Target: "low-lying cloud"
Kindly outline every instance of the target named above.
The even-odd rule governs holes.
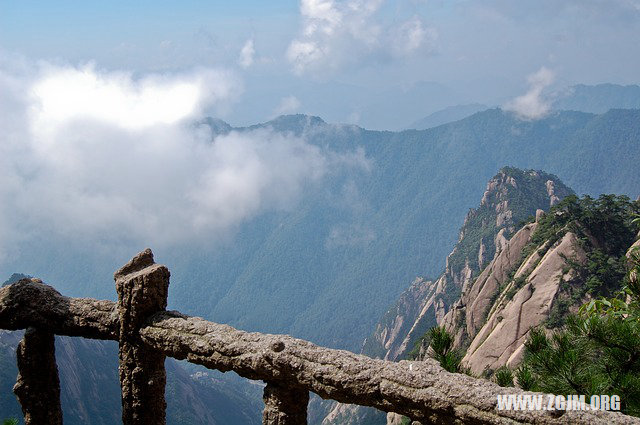
[[[274,111],[275,116],[276,116],[298,112],[301,106],[301,103],[298,98],[292,95],[290,95],[281,99],[280,102]]]
[[[315,184],[334,167],[344,167],[342,159],[300,138],[265,129],[215,136],[208,126],[194,124],[204,111],[233,101],[240,91],[239,82],[225,71],[205,69],[177,75],[152,75],[136,78],[129,73],[102,71],[93,66],[54,66],[44,63],[35,66],[35,71],[0,69],[0,111],[0,256],[12,243],[31,238],[64,238],[113,243],[168,244],[208,238],[217,232],[225,232],[264,211],[288,209],[294,206],[306,186]]]
[[[529,89],[525,94],[516,98],[504,105],[504,108],[517,114],[521,118],[530,120],[542,118],[551,110],[551,100],[545,96],[543,91],[553,83],[555,76],[553,72],[546,67],[542,67],[536,73],[532,74],[528,77]]]
[[[255,57],[255,52],[254,43],[253,39],[248,39],[243,46],[240,52],[239,63],[241,67],[246,69],[253,65]]]
[[[290,43],[286,55],[295,73],[300,74],[307,72],[324,72],[369,60],[377,61],[395,57],[405,57],[422,52],[428,52],[432,50],[438,35],[435,29],[424,24],[420,17],[412,16],[403,21],[390,23],[384,20],[379,12],[385,0],[364,1],[360,0],[301,0],[300,7],[302,26],[300,34]]]

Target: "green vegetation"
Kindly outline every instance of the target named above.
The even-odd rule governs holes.
[[[527,276],[519,276],[519,277],[513,280],[513,283],[505,295],[505,299],[508,301],[512,299],[515,295],[526,283]]]
[[[565,324],[570,307],[578,305],[586,297],[610,296],[624,284],[626,269],[625,249],[631,245],[635,237],[636,227],[633,218],[640,210],[640,203],[630,201],[627,196],[602,195],[598,198],[569,196],[553,208],[550,213],[541,218],[531,241],[523,250],[522,262],[537,249],[541,257],[569,231],[576,234],[586,254],[586,263],[577,262],[574,258],[564,258],[568,265],[562,272],[566,273],[573,268],[575,274],[567,281],[561,281],[560,289],[561,293],[554,304],[549,318],[545,324],[549,328],[556,328]]]
[[[452,350],[453,340],[451,336],[444,327],[437,326],[430,329],[428,335],[430,342],[429,349],[430,347],[430,356],[437,360],[444,369],[450,372],[459,372],[462,355],[456,350]]]
[[[2,425],[18,425],[19,422],[18,419],[12,418],[10,419],[6,419],[2,421]]]
[[[518,386],[524,390],[529,391],[533,391],[536,386],[536,382],[530,367],[525,363],[523,363],[516,369],[515,374],[516,381]]]
[[[430,342],[430,331],[422,335],[414,344],[411,350],[407,354],[407,360],[419,360],[420,351],[422,347],[428,347]]]
[[[514,378],[513,373],[507,366],[502,366],[495,371],[494,376],[495,381],[499,386],[504,387],[514,387]]]
[[[633,243],[640,226],[640,204],[629,200],[626,196],[602,195],[598,198],[569,196],[540,220],[532,242],[527,248],[529,254],[543,246],[541,254],[570,231],[576,234],[586,254],[586,263],[566,257],[567,265],[563,270],[564,275],[574,269],[574,276],[560,282],[560,295],[555,303],[549,319],[544,325],[557,330],[551,332],[541,327],[532,329],[526,342],[524,360],[515,372],[503,366],[489,376],[500,386],[511,386],[515,383],[523,389],[558,394],[582,394],[588,397],[595,394],[618,394],[621,398],[621,410],[627,414],[640,416],[640,246],[626,251]],[[418,342],[420,346],[430,345],[428,353],[448,371],[461,372],[461,354],[452,349],[452,339],[445,329],[436,327]],[[509,279],[513,288],[503,295],[508,300],[525,281]],[[569,314],[571,306],[579,305],[586,296],[592,300],[581,307],[577,316]]]
[[[517,382],[521,388],[559,394],[583,394],[588,397],[595,394],[615,394],[621,397],[621,410],[627,414],[640,416],[640,250],[636,247],[628,252],[630,267],[623,287],[614,297],[594,299],[581,307],[578,315],[568,316],[565,328],[549,334],[540,328],[532,329],[525,345],[524,362],[516,372]],[[611,239],[609,246],[615,245],[616,241]],[[637,219],[629,221],[636,225]]]
[[[491,259],[495,252],[494,240],[496,235],[501,228],[506,228],[505,237],[509,238],[516,228],[515,224],[524,222],[535,215],[537,209],[548,209],[549,199],[545,183],[550,180],[555,182],[555,194],[561,198],[573,194],[572,190],[560,182],[557,176],[534,170],[522,170],[512,167],[503,167],[500,172],[493,180],[501,179],[500,191],[490,192],[485,204],[476,209],[470,210],[462,230],[464,236],[456,246],[456,250],[449,259],[450,267],[455,270],[461,270],[467,261],[472,270],[478,272],[481,267],[478,263],[478,253],[481,243],[485,245],[487,254],[486,258]],[[496,223],[497,212],[496,206],[505,200],[512,214],[499,228]],[[511,178],[515,186],[505,181]]]
[[[426,349],[427,355],[438,361],[441,367],[450,372],[455,373],[463,373],[470,376],[474,376],[469,368],[463,366],[461,363],[463,356],[463,351],[452,349],[453,345],[453,338],[444,327],[439,326],[435,326],[428,331],[419,341],[413,351],[420,345]]]

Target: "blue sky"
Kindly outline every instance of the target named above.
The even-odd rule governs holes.
[[[210,111],[237,125],[267,120],[281,112],[313,113],[333,122],[351,122],[371,128],[399,128],[438,109],[461,103],[476,102],[499,106],[528,90],[527,77],[546,67],[554,74],[549,90],[577,83],[593,84],[603,82],[634,84],[639,82],[640,50],[640,0],[483,0],[399,0],[203,1],[102,1],[0,1],[0,53],[77,67],[91,61],[101,70],[124,70],[138,75],[181,72],[201,67],[222,68],[234,73],[243,86],[242,93],[224,110]],[[387,107],[383,102],[400,103],[412,103],[405,108]],[[245,47],[245,62],[240,57]]]

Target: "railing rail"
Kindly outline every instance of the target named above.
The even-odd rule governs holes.
[[[616,412],[594,411],[541,411],[497,410],[498,394],[535,394],[512,388],[506,389],[488,381],[446,372],[436,362],[384,361],[345,351],[325,348],[288,336],[246,332],[199,318],[166,311],[169,272],[166,267],[154,263],[151,251],[147,249],[135,257],[115,274],[118,302],[66,297],[37,279],[23,280],[0,289],[0,329],[27,329],[18,352],[19,377],[14,390],[21,404],[27,424],[62,425],[58,380],[53,341],[54,334],[118,341],[124,425],[161,425],[165,423],[165,355],[225,372],[231,370],[244,377],[265,382],[263,424],[276,425],[305,424],[310,391],[323,398],[380,409],[405,415],[424,424],[435,423],[509,424],[518,423],[557,424],[640,424],[640,420]]]

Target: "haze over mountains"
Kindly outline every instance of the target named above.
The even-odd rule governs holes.
[[[227,238],[155,248],[158,258],[173,271],[168,307],[249,330],[290,334],[325,345],[357,351],[383,313],[416,276],[435,277],[444,269],[444,260],[456,241],[457,229],[484,191],[486,183],[504,164],[551,172],[580,194],[618,193],[636,197],[640,182],[636,167],[639,160],[640,110],[614,109],[601,114],[557,110],[538,120],[523,120],[513,113],[490,108],[457,121],[422,131],[384,132],[372,131],[349,125],[329,124],[317,117],[298,115],[283,116],[266,123],[237,129],[218,119],[201,120],[195,127],[211,135],[214,144],[227,137],[263,131],[304,140],[328,157],[348,162],[307,187],[297,202],[289,207],[260,214],[237,227]],[[91,251],[63,240],[34,240],[35,244],[21,245],[19,261],[8,265],[12,270],[39,276],[65,294],[113,298],[112,272],[122,263],[122,248],[96,245]],[[55,248],[65,242],[65,251]]]
[[[171,307],[250,330],[287,333],[330,346],[357,350],[379,316],[415,276],[436,276],[442,271],[444,258],[454,244],[457,227],[484,188],[485,182],[504,164],[551,171],[579,193],[597,194],[613,192],[635,196],[640,182],[635,166],[638,162],[637,136],[640,132],[640,110],[613,110],[601,115],[576,112],[555,112],[538,121],[524,121],[500,109],[491,109],[457,122],[424,131],[378,132],[351,126],[327,124],[319,118],[289,115],[255,127],[235,130],[237,134],[262,128],[306,138],[312,146],[341,155],[359,153],[369,167],[342,168],[326,178],[289,210],[268,212],[246,222],[228,239],[156,249],[158,258],[172,269]],[[19,260],[4,267],[40,276],[66,293],[113,298],[111,274],[122,260],[100,246],[93,253],[70,246],[65,251],[56,250],[57,241],[41,241],[25,250]]]
[[[611,109],[640,109],[640,86],[636,85],[599,84],[594,86],[580,84],[546,94],[550,109],[558,111],[567,110],[594,113],[603,113]],[[410,124],[405,128],[421,130],[456,121],[491,107],[478,103],[453,106],[434,112],[425,117]]]
[[[0,0],[0,281],[19,272],[43,279],[65,295],[115,299],[113,271],[146,246],[172,271],[168,308],[249,330],[286,333],[332,347],[359,351],[389,308],[423,290],[425,282],[436,281],[447,272],[447,256],[458,242],[458,231],[498,170],[531,170],[580,194],[622,193],[634,199],[640,194],[640,85],[639,0],[555,1],[300,0],[285,2],[129,2],[19,2]],[[180,368],[168,390],[177,403],[194,404],[191,418],[228,423],[259,420],[260,392],[244,381],[238,386],[227,376],[191,376]],[[117,404],[112,377],[96,373],[80,392],[71,358],[113,362],[111,347],[64,341],[65,374],[74,391],[88,394],[76,407],[76,420],[105,413],[96,404],[96,387],[110,388],[109,406]],[[234,405],[234,417],[207,416],[200,407],[220,403]],[[483,239],[469,260],[490,255],[492,241]],[[309,417],[318,424],[327,412],[314,403]],[[205,390],[216,379],[226,380],[224,392]],[[0,343],[2,359],[10,358],[14,343]],[[404,339],[387,348],[373,347],[372,356],[400,347]],[[409,318],[419,309],[417,303],[395,317]],[[459,293],[447,285],[446,295],[452,304]],[[7,392],[13,378],[4,373],[2,384]],[[247,390],[256,403],[242,404]],[[95,348],[101,360],[85,355]],[[476,333],[476,323],[464,332]]]

